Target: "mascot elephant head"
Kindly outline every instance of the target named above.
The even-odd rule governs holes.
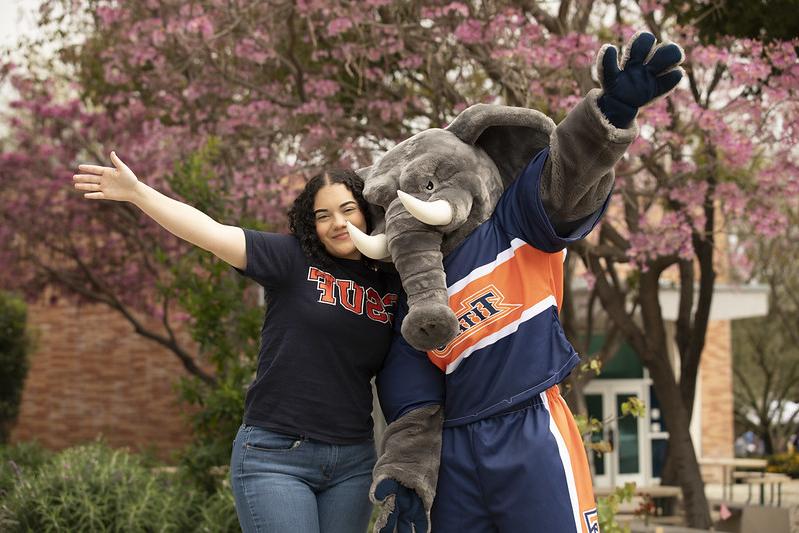
[[[534,110],[496,105],[478,104],[463,111],[447,128],[422,131],[392,148],[374,166],[358,171],[365,181],[364,196],[384,218],[375,225],[378,229],[369,237],[350,225],[350,233],[356,245],[364,255],[376,259],[393,261],[408,298],[408,313],[403,322],[401,332],[408,343],[419,350],[430,350],[446,345],[459,333],[459,325],[454,313],[449,307],[443,257],[456,248],[469,234],[490,217],[505,188],[518,176],[533,156],[548,145],[555,126],[550,118]]]

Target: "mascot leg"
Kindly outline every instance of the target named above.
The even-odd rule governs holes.
[[[445,429],[437,495],[432,514],[433,530],[437,533],[461,533],[465,531],[478,533],[551,532],[598,533],[599,529],[588,462],[583,442],[569,409],[555,386],[508,412],[469,424]]]
[[[497,531],[485,502],[478,473],[476,469],[477,459],[473,452],[471,441],[471,424],[447,428],[443,429],[441,461],[435,499],[432,510],[432,532],[437,533],[493,533]]]

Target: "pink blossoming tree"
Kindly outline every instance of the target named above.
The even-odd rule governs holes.
[[[689,524],[701,528],[711,523],[688,427],[719,258],[728,234],[743,231],[755,238],[782,232],[799,191],[794,146],[797,140],[797,43],[724,40],[704,47],[691,27],[680,26],[654,1],[626,4],[606,1],[539,3],[366,0],[362,2],[307,0],[258,2],[209,0],[149,0],[134,2],[48,0],[43,5],[40,21],[48,39],[24,43],[25,59],[1,67],[18,94],[5,118],[8,128],[0,142],[0,257],[2,285],[20,288],[33,300],[48,286],[61,296],[106,304],[130,320],[137,332],[171,349],[201,382],[216,387],[220,378],[172,332],[182,320],[196,326],[202,314],[185,293],[186,248],[128,206],[88,203],[70,189],[76,162],[104,162],[113,147],[147,184],[185,199],[226,222],[280,228],[298,179],[328,164],[364,166],[385,148],[423,128],[444,125],[470,103],[485,102],[534,107],[559,120],[595,84],[590,70],[596,50],[607,40],[622,44],[635,30],[644,29],[685,46],[688,77],[674,95],[647,108],[640,116],[643,132],[619,167],[612,211],[592,239],[575,247],[596,298],[623,339],[634,348],[651,374],[670,434],[670,455],[665,480],[683,487]],[[661,280],[673,271],[682,291],[676,339],[680,358],[679,381],[669,358],[666,328],[657,297]],[[230,275],[205,258],[196,279],[224,280]],[[252,346],[230,346],[226,356],[237,357]],[[157,329],[140,319],[147,314],[162,319]]]

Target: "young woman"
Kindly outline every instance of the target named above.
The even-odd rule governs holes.
[[[398,277],[378,271],[360,257],[346,230],[347,220],[366,233],[371,229],[360,178],[353,171],[332,171],[313,177],[296,199],[289,213],[291,235],[258,232],[218,223],[192,207],[169,198],[142,183],[112,151],[112,167],[80,165],[73,185],[88,198],[131,202],[173,234],[216,255],[265,288],[266,309],[257,373],[246,395],[244,420],[234,441],[231,462],[231,478],[240,525],[244,531],[331,533],[365,532],[372,507],[367,497],[375,458],[371,421],[372,398],[370,380],[379,369],[390,345],[399,284]]]

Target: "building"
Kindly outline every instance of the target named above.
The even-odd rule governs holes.
[[[594,454],[595,486],[618,486],[628,481],[641,485],[659,484],[668,435],[648,373],[630,347],[623,344],[597,378],[593,379],[585,388],[586,400],[590,416],[599,419],[618,418],[605,425],[604,438],[612,443],[613,451],[604,455]],[[698,458],[733,457],[734,453],[731,324],[732,320],[766,315],[768,289],[761,286],[754,287],[717,285],[712,302],[706,343],[701,360],[691,426],[691,435]],[[673,339],[678,307],[679,288],[664,285],[660,294],[660,304],[672,344],[669,348],[675,373],[680,371],[679,354]],[[632,396],[641,399],[646,406],[646,415],[641,418],[628,417],[620,418],[620,406]],[[721,474],[719,467],[703,467],[703,477],[709,481],[719,481]]]

